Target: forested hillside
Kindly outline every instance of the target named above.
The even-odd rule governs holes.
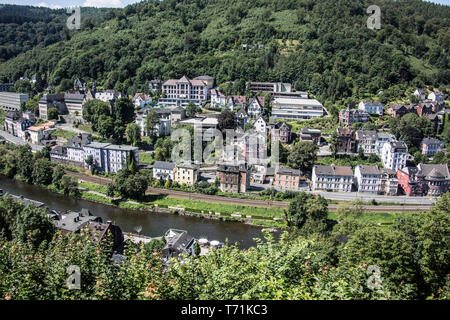
[[[450,36],[450,7],[414,0],[370,0],[192,0],[151,0],[110,11],[110,19],[83,29],[66,40],[45,47],[39,46],[0,65],[0,80],[14,81],[24,74],[42,74],[47,83],[57,85],[61,80],[82,77],[88,81],[96,81],[98,85],[132,94],[137,91],[146,91],[146,81],[159,77],[164,79],[186,75],[191,77],[206,74],[214,76],[219,84],[228,81],[279,81],[292,82],[297,90],[307,90],[324,100],[334,101],[348,97],[361,98],[380,94],[383,100],[402,96],[408,87],[428,85],[441,88],[450,82],[449,60]],[[365,27],[368,16],[365,9],[374,4],[381,8],[381,30],[372,30]],[[242,44],[261,44],[263,48],[247,50]]]
[[[65,9],[54,10],[43,7],[38,7],[11,5],[0,5],[0,62],[3,62],[29,50],[37,46],[42,47],[61,41],[69,40],[74,32],[71,32],[66,26],[67,17],[69,17]],[[81,11],[82,23],[82,27],[86,28],[90,28],[108,18],[107,13],[110,9],[82,8]]]

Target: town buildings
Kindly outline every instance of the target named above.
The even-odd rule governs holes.
[[[345,166],[339,166],[333,165],[329,166],[319,165],[315,165],[312,172],[311,187],[313,191],[322,190],[326,191],[345,192],[351,192],[354,177],[352,168]]]
[[[367,101],[361,101],[358,106],[358,108],[359,110],[367,112],[369,114],[376,114],[381,116],[384,112],[383,105],[381,102]]]
[[[267,133],[267,124],[263,117],[261,116],[260,116],[254,121],[253,126],[255,127],[255,131],[261,133],[262,135],[266,135]]]
[[[396,171],[406,166],[406,162],[408,158],[408,148],[406,144],[402,141],[389,141],[384,144],[382,148],[382,153],[381,158],[384,168],[390,169]]]
[[[9,133],[24,140],[25,140],[27,135],[26,130],[35,123],[35,118],[34,114],[28,111],[23,113],[22,114],[16,111],[11,111],[6,113],[4,123],[4,130]]]
[[[122,96],[123,95],[119,92],[111,89],[108,89],[104,91],[95,92],[94,97],[96,99],[100,100],[104,102],[109,102],[114,101],[121,98]]]
[[[384,168],[381,168],[380,188],[380,192],[386,195],[392,196],[397,195],[398,191],[398,186],[399,184],[397,174],[398,173],[393,170],[388,169]]]
[[[420,89],[416,89],[413,94],[420,100],[421,100],[421,101],[426,99],[426,93],[424,89],[418,88]]]
[[[346,107],[348,108],[340,111],[339,116],[339,121],[340,125],[348,126],[352,126],[353,124],[358,122],[362,123],[366,123],[369,119],[370,117],[368,112],[357,109],[350,109],[350,107]]]
[[[450,173],[446,164],[420,164],[416,167],[405,167],[397,171],[399,185],[402,192],[409,196],[425,195],[434,196],[439,196],[449,191],[450,185]]]
[[[167,263],[171,258],[179,258],[183,254],[189,256],[191,256],[195,254],[194,248],[197,240],[188,234],[187,231],[174,229],[169,229],[164,236],[166,243],[162,250],[163,262]]]
[[[427,156],[430,157],[434,156],[437,152],[442,152],[445,146],[445,143],[435,138],[431,138],[427,137],[429,138],[424,138],[421,143],[421,148],[422,154]]]
[[[274,180],[273,185],[276,190],[283,191],[289,190],[294,191],[298,191],[302,188],[307,188],[306,179],[300,169],[294,169],[282,166],[279,166],[275,171],[275,176]]]
[[[357,144],[357,150],[362,149],[365,155],[366,154],[375,154],[377,145],[378,137],[377,131],[375,131],[357,130],[355,136]]]
[[[271,141],[278,141],[281,143],[285,144],[290,142],[291,141],[292,133],[292,126],[289,124],[285,122],[278,122],[274,123],[270,123],[270,131]]]
[[[1,92],[0,93],[0,108],[7,111],[19,111],[22,104],[28,102],[30,96],[26,93]]]
[[[210,106],[213,108],[220,108],[225,106],[227,100],[225,95],[221,93],[218,89],[212,89],[210,93],[211,102]]]
[[[322,104],[318,101],[314,99],[308,99],[296,97],[289,97],[275,96],[273,100],[272,107],[272,118],[277,119],[289,119],[293,120],[306,119],[310,119],[320,117],[324,115],[324,109]]]
[[[52,108],[56,108],[61,116],[62,115],[82,116],[83,105],[89,98],[84,93],[76,92],[75,93],[55,94],[44,94],[39,101],[39,110],[40,118],[48,121],[48,109]]]
[[[173,106],[187,106],[192,101],[195,105],[200,106],[209,99],[209,91],[211,88],[205,80],[200,80],[190,79],[184,76],[179,79],[171,79],[167,81],[162,84],[162,91],[165,95],[165,98],[160,98],[158,102],[162,104]]]
[[[339,154],[349,154],[356,153],[356,145],[357,147],[356,141],[355,134],[354,130],[349,127],[338,127],[337,130],[337,138],[336,153]]]
[[[37,126],[31,126],[27,128],[27,133],[28,131],[30,141],[34,144],[38,144],[43,140],[48,140],[50,136],[50,134],[55,130],[55,123],[51,121],[47,122]]]
[[[126,145],[117,145],[106,143],[91,142],[83,147],[85,162],[91,155],[93,160],[93,164],[96,169],[107,173],[111,172],[116,173],[124,168],[126,168],[129,163],[131,153],[137,166],[139,163],[139,157],[138,148]],[[85,167],[89,167],[86,163]]]
[[[174,181],[180,184],[185,184],[191,186],[193,186],[198,180],[198,166],[188,163],[180,163],[175,165],[173,172]]]
[[[245,108],[241,108],[236,114],[236,120],[239,126],[243,127],[248,123],[250,122],[250,117],[246,111],[245,112]]]
[[[435,92],[433,91],[428,95],[428,99],[434,102],[444,102],[445,98],[443,93],[439,92]]]
[[[267,92],[271,94],[285,93],[292,92],[292,85],[289,83],[284,83],[278,82],[274,83],[270,82],[250,82],[250,90],[255,93],[262,92]]]
[[[173,181],[174,179],[174,174],[175,164],[171,162],[159,161],[155,161],[153,165],[153,178],[159,180],[168,180]]]
[[[136,109],[137,108],[142,108],[144,107],[152,104],[152,98],[148,95],[147,95],[140,93],[136,93],[134,97],[132,98],[132,102]]]
[[[261,96],[257,96],[257,97],[251,99],[247,110],[248,115],[253,118],[257,118],[261,116],[263,114],[265,102],[265,98]]]
[[[233,165],[221,164],[218,168],[217,175],[220,185],[220,189],[222,192],[243,193],[247,192],[250,185],[250,176],[251,174],[249,168],[245,164],[241,165]]]
[[[381,176],[382,174],[380,169],[375,165],[357,165],[355,169],[355,185],[358,191],[358,192],[362,192],[375,193],[377,194],[381,192]]]

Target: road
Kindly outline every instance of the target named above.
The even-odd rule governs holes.
[[[18,137],[16,137],[2,130],[0,130],[0,135],[6,140],[14,144],[19,145],[26,145],[26,144],[30,145],[31,148],[34,153],[43,149],[43,146],[41,145],[37,145],[30,143],[27,142]]]
[[[178,198],[203,201],[208,202],[250,206],[261,207],[287,208],[289,204],[287,202],[264,200],[243,199],[237,198],[232,198],[200,194],[171,190],[148,187],[147,192],[148,194],[161,195]],[[378,205],[376,206],[364,206],[364,210],[368,212],[414,212],[428,210],[430,209],[430,205],[416,205],[412,206],[390,205]],[[67,171],[66,173],[70,176],[75,177],[81,180],[93,183],[106,185],[111,182],[111,179]],[[336,211],[339,206],[335,204],[329,204],[329,211]]]

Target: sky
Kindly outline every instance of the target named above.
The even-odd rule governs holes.
[[[0,0],[0,4],[15,4],[24,5],[43,6],[51,8],[62,8],[78,6],[91,7],[123,7],[132,3],[140,2],[138,0]],[[450,0],[425,0],[425,1],[437,3],[442,4],[450,5]]]

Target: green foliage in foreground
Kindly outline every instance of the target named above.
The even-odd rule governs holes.
[[[331,230],[305,231],[303,227],[283,234],[277,242],[270,233],[265,232],[265,240],[258,240],[256,246],[242,251],[236,246],[227,245],[201,257],[185,257],[183,262],[173,259],[165,273],[160,252],[163,243],[140,245],[128,244],[124,252],[125,260],[118,264],[111,260],[111,241],[94,242],[89,234],[53,234],[53,239],[34,242],[34,235],[43,235],[38,230],[49,230],[40,224],[29,225],[23,218],[11,223],[11,217],[24,214],[24,209],[30,217],[38,213],[39,209],[19,205],[7,199],[0,199],[0,221],[3,227],[24,232],[12,232],[6,237],[3,231],[0,241],[0,299],[206,299],[303,299],[449,299],[449,230],[450,192],[429,212],[397,220],[392,227],[383,228],[367,223],[357,223],[345,220]],[[81,272],[81,290],[67,290],[66,281],[68,276],[66,270],[69,265],[79,265]],[[381,289],[372,290],[367,287],[367,267],[376,264],[381,272]]]

